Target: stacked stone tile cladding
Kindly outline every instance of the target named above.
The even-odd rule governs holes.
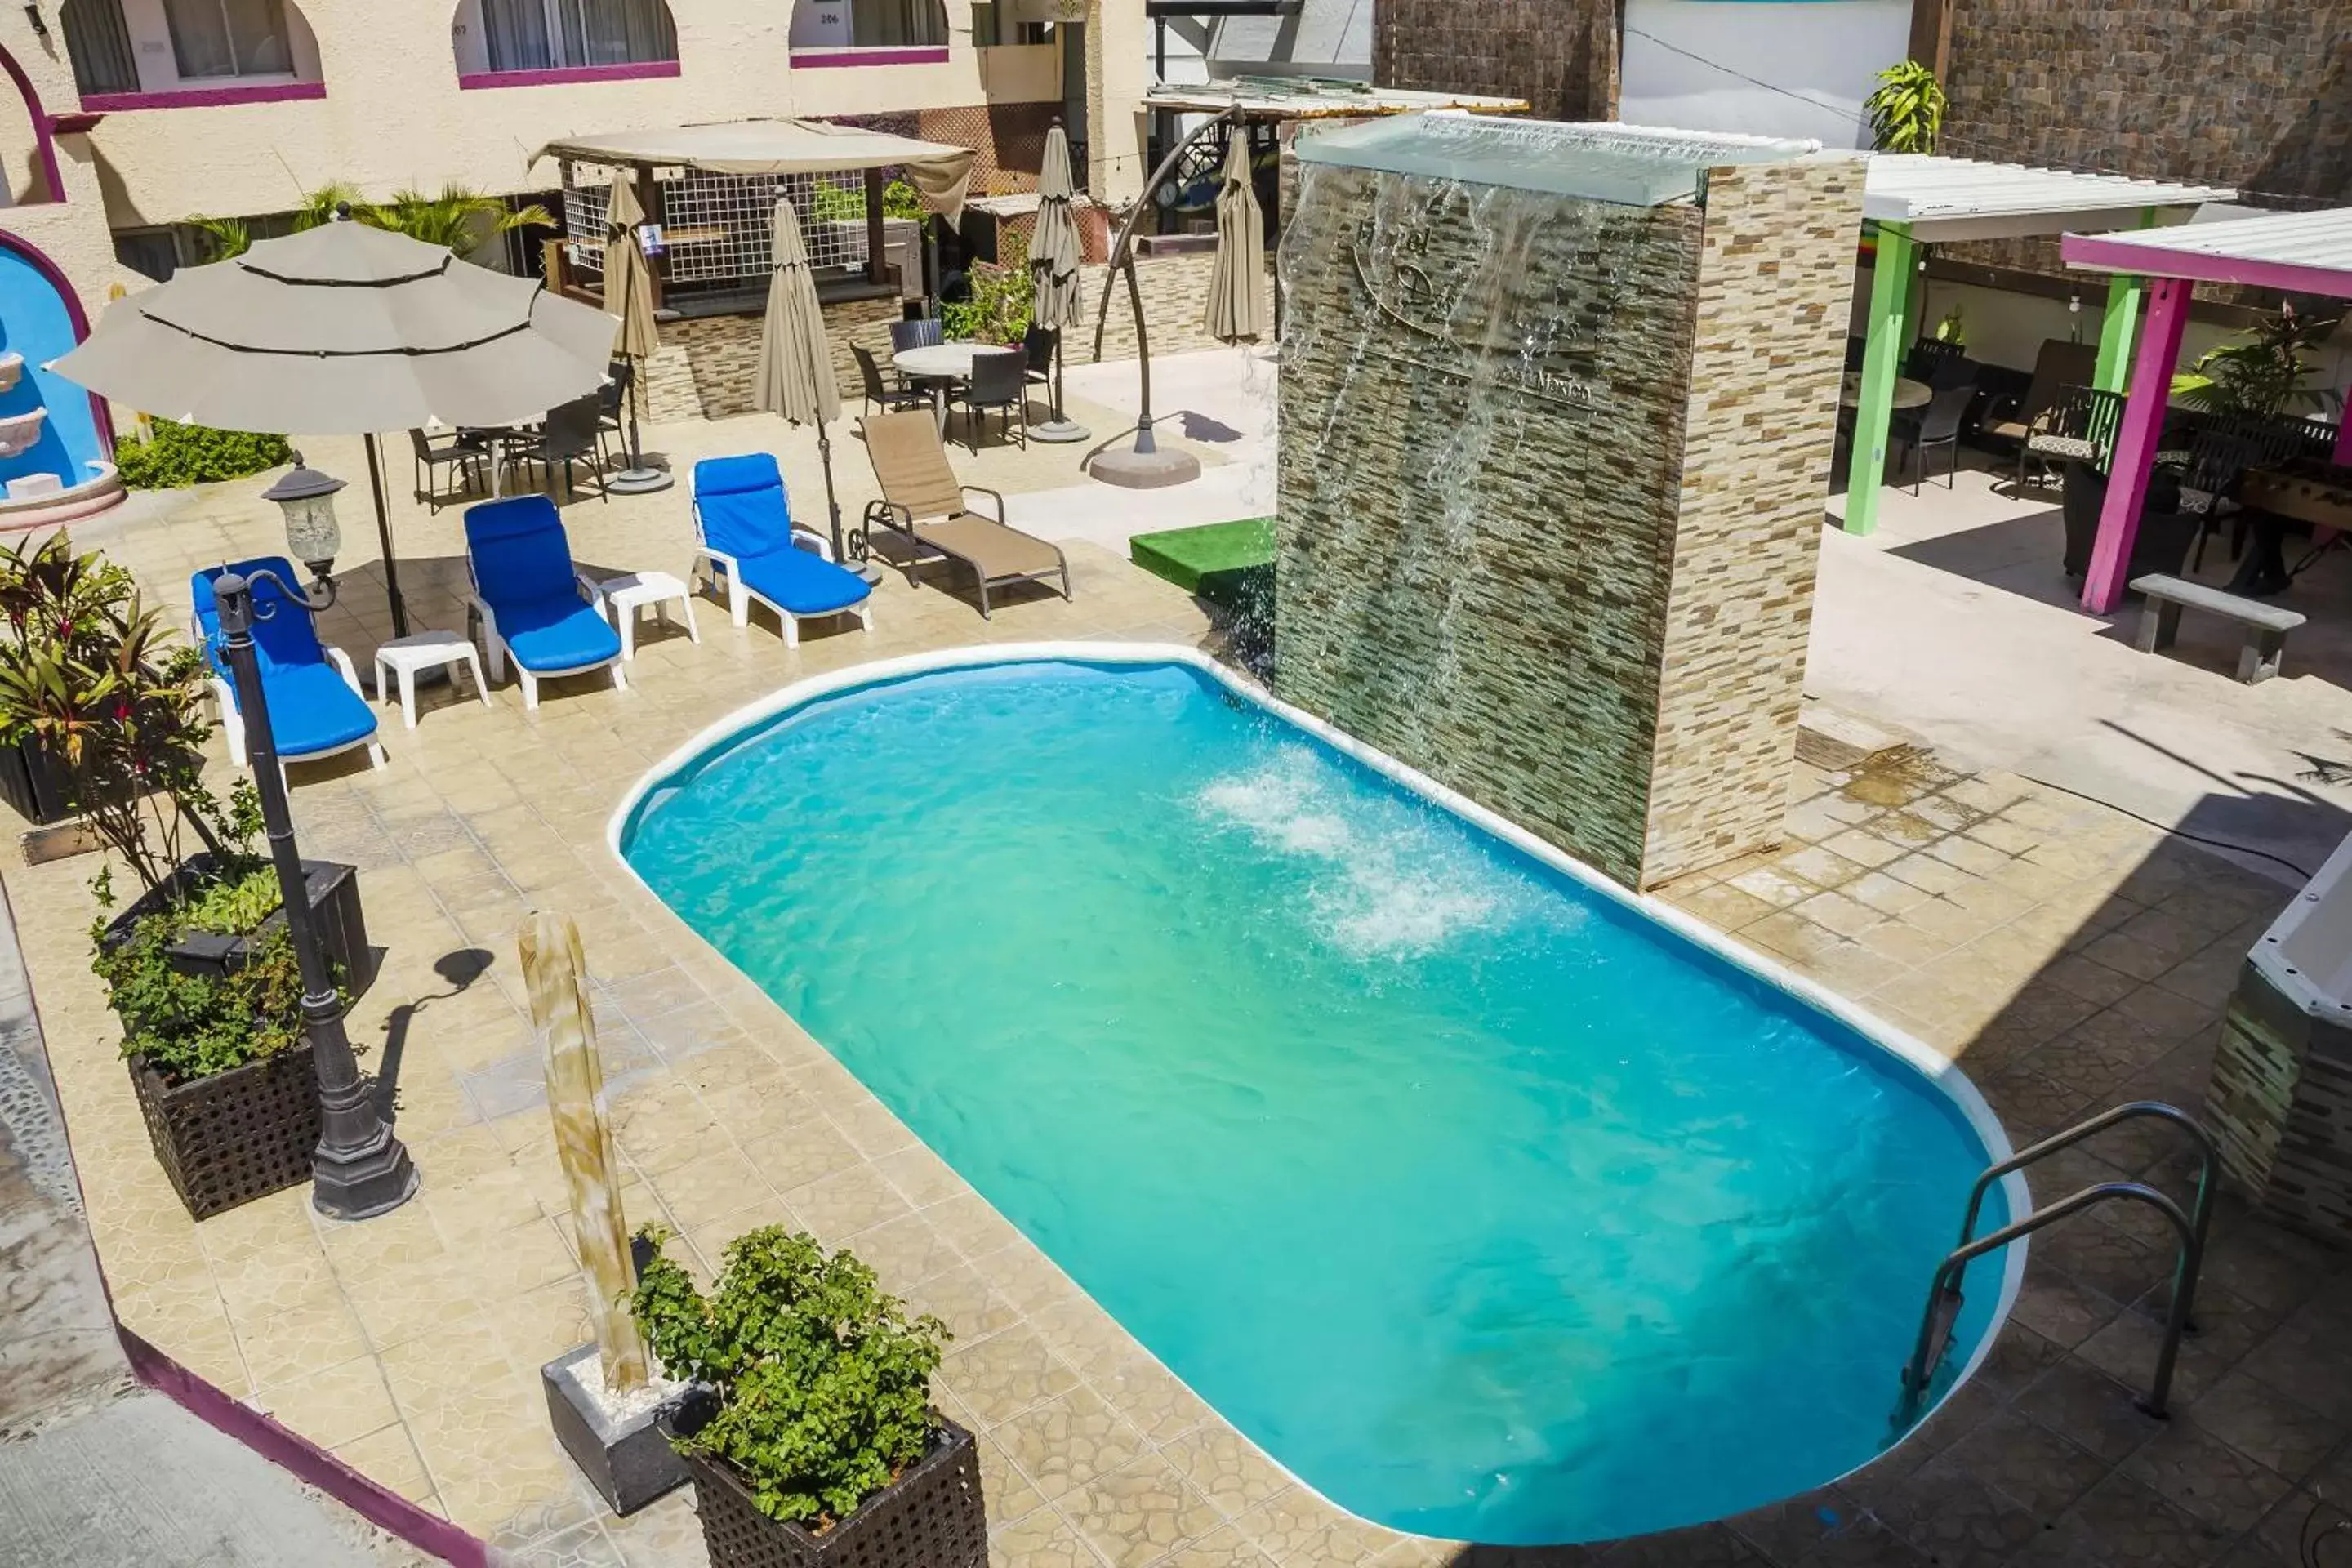
[[[2232,185],[2263,205],[2333,205],[2352,199],[2352,0],[1954,0],[1947,83],[1951,100],[1940,150],[1955,155]],[[1968,259],[2066,276],[2055,239],[1973,242],[1958,252]]]
[[[1612,0],[1381,0],[1373,11],[1375,81],[1395,89],[1495,94],[1526,99],[1538,118],[1568,121],[1603,121],[1614,119],[1619,89],[1618,35],[1621,7]]]
[[[1643,865],[1644,886],[1744,854],[1777,838],[1786,803],[1843,367],[1862,188],[1861,163],[1840,160],[1718,171],[1709,179],[1672,571]]]
[[[668,323],[662,328],[662,347],[650,360],[646,377],[648,417],[657,420],[721,417],[751,411],[751,393],[762,335],[762,320],[757,313],[713,316]],[[1213,254],[1187,254],[1139,259],[1137,270],[1154,354],[1191,353],[1220,346],[1204,330]],[[861,397],[861,383],[849,346],[867,347],[887,366],[891,353],[888,324],[902,318],[901,305],[895,296],[828,304],[824,310],[837,382],[854,408]],[[1110,306],[1101,356],[1105,362],[1135,358],[1138,352],[1132,312],[1122,282]],[[1094,310],[1108,279],[1108,268],[1099,265],[1082,268],[1086,323],[1069,333],[1068,364],[1089,363]]]
[[[1282,251],[1287,306],[1281,397],[1276,689],[1629,885],[1646,886],[1774,841],[1785,805],[1859,214],[1860,163],[1824,159],[1712,174],[1705,208],[1685,201],[1650,208],[1575,203],[1349,169],[1317,169],[1307,182]]]
[[[2352,1245],[2352,1031],[2315,1018],[2270,985],[2260,969],[2250,960],[2230,1003],[2207,1096],[2206,1120],[2219,1145],[2226,1174],[2282,1223],[2339,1247]]]

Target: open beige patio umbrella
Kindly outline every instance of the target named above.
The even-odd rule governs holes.
[[[1038,185],[1039,205],[1028,258],[1034,284],[1033,321],[1055,334],[1052,417],[1029,432],[1034,438],[1053,443],[1086,440],[1090,432],[1064,416],[1061,339],[1065,331],[1081,319],[1083,304],[1080,271],[1084,250],[1071,206],[1075,189],[1066,135],[1058,120],[1048,129]]]
[[[604,251],[604,301],[608,312],[620,318],[614,352],[630,362],[629,467],[609,479],[610,488],[624,493],[647,493],[667,488],[674,480],[665,470],[648,468],[642,460],[638,425],[638,401],[647,362],[659,347],[651,271],[636,235],[647,217],[636,193],[634,170],[625,167],[614,171],[608,205]]]
[[[1205,320],[1207,332],[1223,342],[1233,343],[1264,337],[1267,325],[1262,282],[1265,268],[1263,215],[1255,193],[1246,128],[1236,125],[1229,134],[1223,184],[1216,200],[1217,242]]]
[[[814,283],[794,207],[788,198],[775,204],[772,241],[772,270],[753,391],[754,405],[796,423],[815,425],[825,485],[835,560],[845,561],[845,544],[831,466],[829,422],[841,415],[841,398]]]
[[[257,242],[237,258],[179,271],[172,280],[112,303],[89,338],[49,368],[113,402],[184,423],[284,436],[360,435],[365,438],[395,636],[408,631],[396,576],[375,433],[443,426],[488,426],[520,423],[593,391],[604,382],[617,322],[603,311],[551,292],[539,279],[511,277],[459,259],[448,249],[350,220],[348,215],[310,231]]]

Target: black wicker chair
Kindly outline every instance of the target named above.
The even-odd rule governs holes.
[[[944,342],[943,324],[939,319],[927,317],[912,321],[903,321],[889,324],[893,353],[901,352],[912,348],[938,345]]]
[[[886,413],[901,409],[930,406],[930,398],[926,392],[908,384],[894,371],[886,371],[870,349],[852,343],[851,351],[859,373],[866,410],[869,412],[877,405]]]
[[[986,412],[993,409],[1003,416],[1006,437],[1010,440],[1017,416],[1021,446],[1025,448],[1027,438],[1027,366],[1025,351],[1016,349],[974,355],[972,375],[951,400],[968,411],[967,432],[971,449],[977,454]]]

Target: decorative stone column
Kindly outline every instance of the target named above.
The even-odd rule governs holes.
[[[1302,190],[1280,254],[1286,296],[1277,539],[1276,691],[1630,885],[1643,887],[1774,844],[1785,811],[1860,225],[1863,163],[1797,143],[1422,116],[1299,137]]]

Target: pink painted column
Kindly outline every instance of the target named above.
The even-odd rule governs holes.
[[[2341,413],[2332,456],[2333,462],[2338,465],[2352,466],[2352,399],[2348,399]]]
[[[2119,603],[2168,402],[2169,385],[2183,337],[2192,285],[2185,279],[2163,279],[2151,281],[2147,311],[2126,405],[2121,419],[2108,487],[2081,601],[2085,608],[2096,614],[2111,613]]]

